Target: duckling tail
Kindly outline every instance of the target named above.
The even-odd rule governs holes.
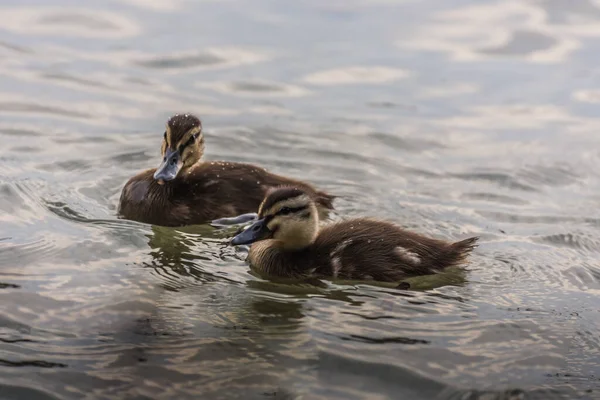
[[[452,260],[451,265],[457,265],[465,261],[465,260],[477,245],[476,243],[479,239],[479,237],[473,237],[453,243],[450,246],[450,250],[449,255]]]

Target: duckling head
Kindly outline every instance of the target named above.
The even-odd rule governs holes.
[[[166,129],[164,133],[161,151],[162,155],[162,162],[154,174],[154,179],[162,184],[166,181],[170,181],[176,178],[180,174],[187,170],[200,160],[204,152],[204,139],[200,120],[196,116],[189,114],[176,114],[169,119],[166,125]]]
[[[312,198],[306,192],[294,187],[279,187],[269,191],[259,208],[257,220],[252,225],[232,239],[231,244],[236,245],[248,244],[267,239],[275,239],[285,250],[298,250],[309,246],[314,240],[318,232],[318,211]]]

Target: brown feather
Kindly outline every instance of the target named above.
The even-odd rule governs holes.
[[[119,213],[123,218],[164,226],[179,226],[206,223],[214,219],[233,216],[256,211],[263,199],[268,189],[282,185],[292,185],[300,187],[315,199],[321,215],[325,217],[332,208],[333,196],[317,190],[309,184],[271,173],[262,168],[250,164],[226,162],[198,162],[188,170],[184,171],[173,180],[160,185],[153,179],[154,169],[145,171],[131,178],[123,188],[120,200]]]
[[[315,277],[322,278],[334,278],[346,280],[372,280],[386,282],[396,282],[408,277],[435,273],[449,267],[457,266],[463,263],[476,245],[478,238],[474,237],[453,243],[428,237],[405,230],[389,222],[366,218],[358,218],[331,224],[318,230],[318,217],[314,214],[304,219],[292,214],[279,215],[278,210],[304,194],[301,188],[294,189],[286,187],[270,192],[262,204],[270,207],[261,207],[261,217],[270,221],[268,227],[273,230],[269,238],[257,242],[251,245],[248,259],[253,269],[264,275],[291,278]],[[311,204],[310,196],[305,201]]]
[[[153,177],[155,169],[145,171],[131,178],[124,187],[121,194],[119,208],[119,215],[124,218],[163,226],[179,226],[206,223],[214,219],[239,215],[257,210],[268,189],[283,185],[294,185],[303,189],[315,199],[322,217],[326,217],[332,208],[333,196],[317,190],[307,183],[267,172],[265,169],[249,164],[226,162],[201,162],[204,149],[204,139],[200,119],[191,114],[177,114],[168,119],[160,153],[164,155],[168,147],[179,151],[182,165],[175,179],[159,184]]]
[[[167,122],[168,131],[169,135],[169,145],[174,149],[177,143],[179,143],[187,132],[196,127],[199,127],[201,130],[201,121],[195,116],[191,114],[176,114],[171,117]]]
[[[474,237],[454,243],[450,243],[404,230],[388,222],[362,218],[333,223],[321,229],[314,242],[305,249],[294,251],[284,251],[276,240],[268,240],[252,244],[249,256],[250,264],[259,272],[268,275],[297,278],[309,275],[319,277],[349,280],[371,280],[387,282],[399,281],[408,277],[435,273],[446,268],[461,265],[473,249],[478,238]],[[399,253],[398,248],[406,249],[404,257]]]

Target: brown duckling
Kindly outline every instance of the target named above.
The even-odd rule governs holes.
[[[164,226],[179,226],[204,223],[219,217],[230,217],[245,213],[255,212],[269,188],[282,185],[293,185],[301,188],[313,198],[321,216],[325,217],[332,208],[333,196],[317,190],[309,184],[267,172],[265,169],[249,164],[228,162],[205,162],[201,160],[204,152],[204,139],[200,119],[190,114],[179,114],[171,117],[167,122],[162,144],[162,162],[158,168],[144,171],[130,179],[122,190],[119,207],[119,215],[124,218]]]
[[[372,280],[384,282],[397,282],[407,277],[434,273],[445,268],[462,264],[473,249],[478,238],[474,237],[453,243],[426,237],[403,229],[391,223],[367,218],[353,219],[327,225],[320,230],[317,207],[311,195],[299,187],[281,187],[270,190],[258,210],[258,220],[231,240],[232,245],[252,244],[249,251],[248,260],[252,268],[262,275],[290,278],[321,277],[348,280]]]

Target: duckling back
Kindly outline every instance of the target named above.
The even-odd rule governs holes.
[[[293,278],[310,276],[351,280],[371,280],[396,282],[410,276],[430,274],[462,263],[475,246],[476,237],[453,243],[427,237],[408,231],[388,222],[364,218],[348,220],[319,228],[318,210],[313,196],[299,187],[280,187],[268,192],[258,211],[258,218],[252,225],[232,239],[231,243],[235,245],[252,243],[248,257],[251,266],[260,274]]]
[[[318,268],[320,275],[341,279],[360,280],[396,281],[412,276],[430,274],[463,263],[476,245],[477,237],[471,238],[453,243],[427,237],[408,231],[388,222],[369,219],[356,219],[330,225],[323,228],[314,242],[314,257],[322,267]]]
[[[205,142],[200,119],[191,114],[176,114],[167,121],[161,144],[161,161],[158,169],[151,169],[140,173],[129,180],[123,188],[119,204],[119,216],[137,221],[161,225],[176,226],[206,223],[217,218],[229,217],[254,211],[258,208],[268,189],[283,185],[294,185],[302,188],[314,198],[322,218],[327,216],[333,208],[332,201],[334,197],[316,189],[308,183],[271,173],[262,168],[248,164],[228,162],[202,162]]]
[[[334,208],[332,202],[335,197],[317,189],[308,183],[271,173],[262,168],[250,164],[227,162],[199,162],[193,169],[171,181],[161,185],[153,177],[154,169],[145,171],[131,178],[123,188],[119,203],[119,215],[125,218],[142,222],[168,226],[179,226],[205,223],[217,218],[230,217],[245,213],[256,211],[268,190],[286,184],[291,184],[303,188],[315,201],[321,218],[325,219]]]

